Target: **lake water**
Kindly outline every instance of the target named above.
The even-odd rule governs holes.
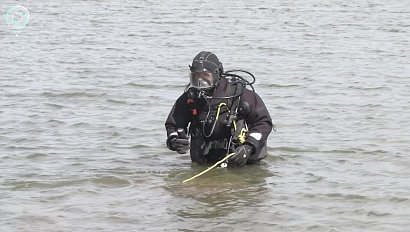
[[[22,1],[2,0],[0,4],[0,216],[0,231],[410,231],[410,145],[410,2],[405,0],[311,1],[227,1],[140,1],[96,0]],[[191,164],[189,157],[166,150],[164,122],[176,98],[181,94],[188,79],[188,65],[200,50],[210,50],[217,54],[227,70],[240,68],[253,72],[257,78],[255,88],[266,104],[277,128],[268,139],[268,156],[260,166],[251,166],[240,169],[216,169],[188,183],[180,182],[205,169]],[[7,26],[3,14],[17,3],[30,11],[30,22],[26,28],[16,31]]]

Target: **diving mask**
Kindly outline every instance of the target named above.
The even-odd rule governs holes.
[[[191,72],[190,75],[190,86],[198,89],[203,90],[209,89],[213,87],[215,82],[212,72],[205,70],[204,71],[196,72]]]

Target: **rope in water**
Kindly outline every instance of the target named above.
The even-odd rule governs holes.
[[[226,157],[221,160],[217,162],[213,165],[200,173],[199,173],[195,175],[190,178],[189,178],[185,180],[181,182],[184,183],[185,183],[194,179],[204,174],[217,166],[222,163],[229,158],[235,154],[236,153],[231,153],[226,156]]]

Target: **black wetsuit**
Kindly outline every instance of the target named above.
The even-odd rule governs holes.
[[[267,109],[261,98],[254,92],[236,83],[224,79],[215,88],[212,95],[214,97],[218,97],[238,95],[238,91],[243,94],[238,97],[227,99],[205,99],[204,97],[196,98],[188,91],[182,94],[177,100],[169,114],[165,124],[168,138],[167,143],[168,148],[174,150],[169,142],[171,137],[175,137],[177,128],[182,128],[187,130],[188,125],[191,138],[191,146],[190,153],[192,161],[200,164],[216,162],[224,157],[227,153],[227,146],[232,133],[232,127],[229,121],[229,111],[232,112],[237,108],[237,122],[246,122],[248,129],[246,135],[245,144],[253,145],[253,152],[247,163],[254,163],[266,157],[266,140],[271,131],[273,126],[271,118]],[[220,108],[219,117],[217,116],[218,108]]]

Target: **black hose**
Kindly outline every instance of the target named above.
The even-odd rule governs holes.
[[[223,73],[223,76],[227,76],[236,77],[244,81],[246,84],[247,85],[251,86],[252,90],[255,92],[253,85],[256,81],[256,79],[254,75],[250,72],[245,70],[241,70],[237,69],[239,70],[230,70]],[[252,77],[253,80],[250,82],[245,78],[240,75],[236,74],[233,74],[236,72],[245,73]]]

